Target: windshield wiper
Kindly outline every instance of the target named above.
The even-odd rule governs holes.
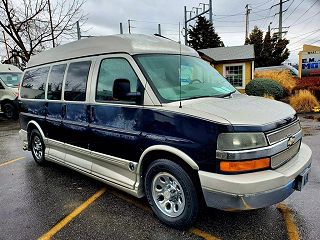
[[[232,94],[236,92],[236,90],[233,91],[225,94],[218,95],[214,96],[217,97],[222,98],[231,96]]]

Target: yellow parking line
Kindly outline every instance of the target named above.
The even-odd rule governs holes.
[[[0,167],[2,167],[9,164],[13,163],[20,160],[24,159],[26,157],[19,157],[17,158],[9,161],[3,162],[5,163],[0,164]]]
[[[46,240],[50,239],[66,225],[70,222],[84,210],[90,205],[97,199],[107,191],[106,187],[104,187],[98,191],[82,204],[67,216],[58,223],[46,233],[39,238],[38,240]]]
[[[146,206],[137,200],[130,197],[125,196],[125,195],[114,190],[110,190],[111,193],[117,197],[139,208],[144,210],[149,213],[153,213],[152,212],[151,208]],[[203,238],[203,239],[208,240],[218,240],[220,239],[212,235],[197,228],[192,228],[188,230],[193,234]]]
[[[298,240],[300,239],[299,234],[299,232],[294,219],[290,211],[290,210],[285,204],[281,203],[279,204],[278,204],[277,208],[282,214],[284,218],[288,234],[289,240]]]
[[[212,235],[197,228],[191,228],[189,231],[194,234],[200,237],[201,237],[206,240],[218,240],[220,239]]]

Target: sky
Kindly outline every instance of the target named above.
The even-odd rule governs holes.
[[[208,3],[208,0],[201,1],[197,0],[191,0],[187,1],[179,0],[163,0],[159,1],[143,0],[110,0],[106,1],[100,0],[88,0],[85,5],[84,10],[88,15],[87,21],[82,27],[85,35],[100,35],[115,34],[119,33],[119,23],[123,22],[124,32],[128,32],[128,19],[131,19],[132,33],[138,33],[153,34],[157,32],[158,23],[161,24],[162,35],[173,39],[178,40],[179,36],[179,21],[182,27],[184,24],[184,6],[187,6],[187,10],[192,10],[193,7],[199,7],[199,3]],[[278,23],[278,18],[279,6],[270,7],[281,0],[213,0],[213,22],[216,30],[226,46],[230,46],[243,45],[245,37],[245,7],[247,3],[251,9],[249,27],[250,32],[256,24],[262,31],[266,31],[271,21],[272,32],[277,31]],[[283,4],[283,10],[286,10],[283,15],[283,22],[284,30],[288,31],[285,37],[292,41],[288,46],[291,51],[289,61],[297,62],[299,49],[300,50],[303,44],[311,44],[320,45],[320,12],[320,0],[289,0]]]
[[[82,35],[89,36],[116,34],[120,33],[119,26],[121,21],[123,24],[124,32],[128,33],[128,20],[131,19],[132,33],[153,34],[157,32],[159,22],[161,25],[162,35],[177,40],[179,39],[179,21],[182,27],[184,24],[184,6],[187,6],[187,10],[192,10],[193,7],[199,7],[199,3],[208,3],[209,0],[157,0],[87,0],[83,7],[83,11],[87,16],[87,21],[81,25]],[[271,21],[271,26],[272,32],[277,31],[278,23],[278,19],[279,5],[272,7],[272,5],[279,3],[280,0],[213,0],[213,24],[217,32],[226,46],[230,46],[243,45],[245,37],[245,7],[248,3],[251,10],[249,17],[250,20],[249,27],[250,32],[256,24],[262,31],[266,31]],[[291,41],[288,47],[291,52],[289,61],[295,63],[298,58],[298,53],[303,44],[309,44],[320,45],[320,0],[283,0],[283,10],[285,11],[283,15],[283,22],[284,30],[288,31],[285,37]],[[194,21],[188,24],[194,25]]]

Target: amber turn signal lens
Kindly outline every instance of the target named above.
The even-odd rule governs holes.
[[[264,158],[260,159],[244,161],[221,161],[220,164],[220,170],[224,172],[228,172],[232,173],[241,172],[251,171],[268,168],[270,165],[270,158]]]

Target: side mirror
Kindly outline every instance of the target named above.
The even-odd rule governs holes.
[[[113,88],[113,98],[121,101],[139,101],[137,100],[141,97],[141,93],[139,92],[131,92],[130,89],[130,81],[127,79],[117,79],[114,81]]]

